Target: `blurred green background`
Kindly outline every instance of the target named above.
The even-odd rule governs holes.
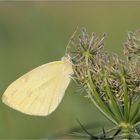
[[[86,27],[90,34],[93,31],[100,35],[105,31],[108,35],[105,44],[107,50],[116,52],[120,55],[122,55],[122,45],[126,38],[128,31],[133,31],[140,28],[140,2],[115,2],[110,2],[40,2],[0,2],[0,93],[1,96],[9,84],[23,74],[40,65],[51,61],[60,60],[64,54],[66,46],[70,37],[76,28]],[[6,106],[0,102],[0,138],[39,138],[56,138],[56,136],[62,133],[66,133],[71,129],[79,127],[78,123],[76,121],[77,117],[84,125],[91,124],[93,132],[107,126],[111,125],[97,110],[91,102],[79,93],[77,85],[72,81],[68,89],[62,102],[54,113],[46,117],[37,117],[25,115]]]

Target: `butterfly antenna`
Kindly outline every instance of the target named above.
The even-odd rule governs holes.
[[[78,25],[76,28],[76,29],[70,38],[68,43],[66,47],[65,56],[68,54],[68,49],[69,51],[70,46],[69,46],[73,39],[78,29]]]

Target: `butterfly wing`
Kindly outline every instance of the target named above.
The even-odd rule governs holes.
[[[66,89],[70,81],[70,75],[73,73],[71,64],[66,61],[56,61],[54,62],[48,63],[38,67],[27,73],[15,81],[9,86],[5,92],[2,97],[2,101],[7,105],[17,110],[26,114],[33,115],[37,115],[42,116],[47,115],[54,111],[61,101],[64,95]]]

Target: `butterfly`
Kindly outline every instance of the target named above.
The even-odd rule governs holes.
[[[60,103],[69,84],[71,79],[71,76],[73,73],[72,65],[67,57],[63,57],[60,61],[56,61],[45,64],[38,67],[28,72],[9,85],[2,97],[2,102],[14,109],[23,113],[30,115],[42,116],[46,116],[53,112],[57,107]]]

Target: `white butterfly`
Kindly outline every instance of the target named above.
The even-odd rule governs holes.
[[[65,57],[60,61],[56,61],[45,64],[38,67],[34,69],[22,76],[11,84],[7,89],[4,94],[3,93],[2,100],[3,102],[10,107],[19,111],[26,114],[33,115],[43,116],[48,115],[54,111],[61,101],[64,95],[65,91],[69,84],[71,78],[70,78],[73,73],[72,66],[68,59]]]

